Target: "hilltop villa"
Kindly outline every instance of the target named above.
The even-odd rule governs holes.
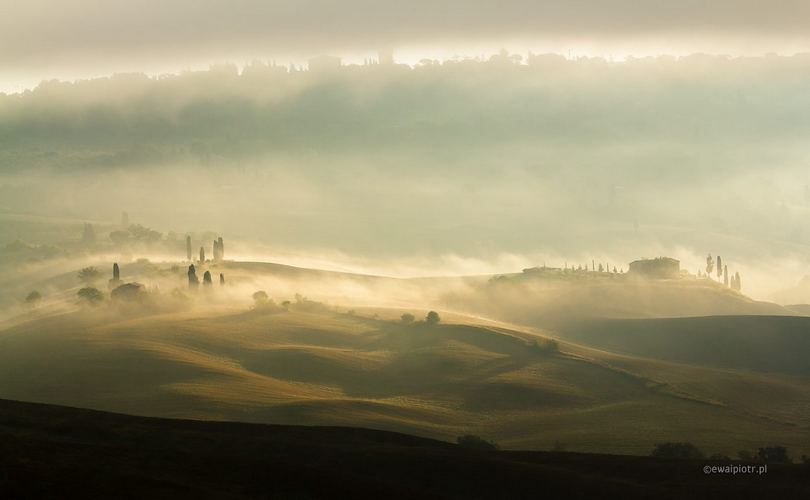
[[[680,261],[667,257],[659,257],[654,259],[643,259],[634,261],[629,264],[629,273],[649,278],[670,279],[679,277],[680,273]]]

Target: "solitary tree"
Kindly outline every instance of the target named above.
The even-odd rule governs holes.
[[[90,304],[97,304],[103,300],[103,294],[98,289],[91,287],[86,287],[81,289],[77,292],[77,296],[84,301]]]
[[[440,321],[440,317],[438,313],[434,311],[429,311],[426,316],[425,320],[428,325],[434,325],[439,323]]]
[[[413,314],[409,313],[405,313],[401,315],[401,319],[402,323],[406,324],[410,324],[414,322],[415,318]]]
[[[792,463],[792,459],[788,456],[786,448],[782,446],[772,446],[768,447],[758,448],[757,457],[760,461],[767,463]]]
[[[98,280],[101,274],[95,267],[91,266],[90,267],[86,267],[80,270],[78,274],[78,278],[85,283],[90,284]]]
[[[113,280],[115,281],[119,281],[120,279],[120,271],[118,263],[114,263],[113,268]]]
[[[34,290],[27,295],[25,299],[26,305],[34,307],[41,301],[42,297],[38,291]]]
[[[187,276],[188,274],[188,282],[189,288],[195,288],[199,286],[199,282],[198,278],[196,274],[196,270],[193,264],[191,264],[188,269]]]
[[[253,300],[256,307],[262,306],[268,303],[269,299],[268,295],[265,291],[261,290],[253,293],[252,296]]]
[[[192,249],[191,236],[187,234],[186,240],[186,244],[187,260],[190,261],[192,260]]]
[[[208,286],[212,285],[212,277],[210,271],[205,271],[203,278],[203,284]]]
[[[217,238],[217,239],[213,241],[213,257],[215,261],[219,261],[224,259],[224,245],[222,236]]]

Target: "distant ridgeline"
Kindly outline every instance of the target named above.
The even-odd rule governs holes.
[[[602,155],[601,147],[609,147],[612,134],[593,134],[587,149],[581,147],[580,123],[608,124],[620,135],[644,143],[663,133],[685,145],[694,144],[682,130],[693,125],[700,137],[737,140],[752,151],[766,147],[778,155],[792,154],[768,141],[785,137],[780,127],[761,127],[755,141],[732,125],[757,117],[765,123],[792,122],[790,137],[805,135],[809,126],[800,110],[806,99],[803,87],[792,83],[803,79],[810,56],[733,58],[697,54],[685,57],[640,58],[617,64],[598,58],[569,58],[552,54],[530,54],[526,57],[504,51],[482,62],[466,58],[444,61],[425,59],[415,66],[397,64],[389,54],[378,64],[345,64],[337,57],[325,55],[310,59],[307,71],[256,60],[242,68],[232,64],[216,65],[207,70],[155,76],[135,72],[71,82],[53,80],[41,82],[33,91],[1,96],[0,168],[21,171],[35,166],[74,169],[175,164],[195,159],[201,165],[234,164],[282,151],[380,149],[405,147],[428,155],[439,136],[448,149],[482,151],[505,140],[575,145]],[[639,166],[630,154],[625,157],[629,166],[615,174],[631,180]],[[576,120],[556,120],[555,105],[574,114]],[[775,107],[761,97],[771,95],[778,88],[783,106]],[[729,87],[741,99],[731,108],[725,99]],[[661,114],[684,120],[661,124]],[[688,82],[673,91],[672,81]],[[565,154],[581,153],[558,145]],[[476,116],[490,116],[490,120],[465,119]],[[631,112],[631,119],[614,120]],[[692,122],[690,116],[706,118]]]
[[[611,265],[592,261],[590,267],[579,265],[575,267],[567,265],[563,268],[559,268],[543,266],[523,269],[523,274],[568,274],[589,273],[609,275],[624,275],[628,274],[642,277],[658,279],[673,279],[681,277],[680,261],[667,257],[659,257],[652,259],[642,259],[631,262],[627,274],[623,268],[619,271],[614,265],[611,271]]]
[[[739,273],[729,274],[728,265],[724,264],[721,257],[717,255],[716,259],[709,255],[706,260],[705,274],[701,269],[695,275],[681,269],[679,260],[665,256],[649,259],[641,259],[630,262],[627,274],[623,268],[619,271],[614,265],[611,270],[610,264],[598,263],[592,260],[590,267],[586,265],[570,266],[566,264],[564,268],[548,267],[547,266],[527,268],[522,271],[524,276],[551,277],[603,276],[607,277],[624,276],[648,279],[666,279],[697,278],[710,279],[716,273],[717,280],[725,286],[737,291],[741,291],[741,279]],[[496,276],[494,280],[506,279],[506,276]]]

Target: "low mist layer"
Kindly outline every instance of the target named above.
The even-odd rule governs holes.
[[[164,233],[214,230],[242,243],[244,256],[278,256],[332,263],[331,267],[401,275],[456,274],[515,271],[533,265],[601,260],[626,264],[637,257],[675,256],[694,274],[707,253],[724,255],[747,275],[747,292],[762,297],[795,284],[807,271],[805,221],[810,201],[804,144],[810,123],[804,110],[807,56],[728,59],[700,55],[677,59],[663,57],[611,63],[601,59],[567,60],[557,56],[521,56],[504,53],[487,61],[425,62],[417,67],[391,65],[341,66],[329,58],[304,71],[258,62],[239,70],[234,65],[154,78],[132,73],[76,83],[44,82],[34,91],[0,97],[0,180],[2,241],[44,244],[56,242],[41,228],[57,217],[74,224],[59,235],[78,239],[83,222],[114,223],[124,209],[138,222]]]

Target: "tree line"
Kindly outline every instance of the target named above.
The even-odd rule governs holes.
[[[728,265],[723,263],[722,257],[718,254],[714,259],[710,253],[706,256],[705,276],[710,279],[715,271],[718,281],[722,280],[724,286],[729,287],[734,290],[740,292],[741,290],[741,278],[739,272],[736,272],[732,275],[729,274]],[[702,271],[698,270],[698,277],[703,277]]]

